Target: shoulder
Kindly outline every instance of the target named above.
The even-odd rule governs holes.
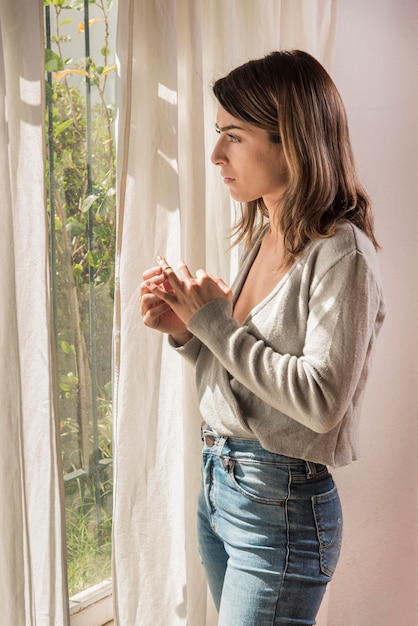
[[[350,222],[344,221],[339,224],[334,235],[330,237],[319,239],[312,242],[307,248],[304,255],[308,259],[312,260],[317,259],[326,265],[337,263],[345,257],[358,254],[363,256],[367,262],[371,265],[377,264],[377,253],[372,242],[366,234]]]
[[[348,253],[354,252],[358,252],[374,256],[375,250],[373,244],[366,234],[353,224],[347,221],[343,221],[337,225],[336,231],[334,235],[314,241],[311,245],[315,253],[328,253],[335,257],[340,257]]]
[[[352,272],[364,271],[380,288],[381,282],[380,269],[376,250],[373,244],[366,234],[350,222],[345,221],[338,225],[335,234],[330,237],[317,240],[310,244],[303,255],[306,268],[308,267],[314,282],[320,281],[325,274],[332,270],[336,274],[340,273],[348,275]]]

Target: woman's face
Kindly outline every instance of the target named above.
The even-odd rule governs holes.
[[[219,137],[211,157],[212,163],[219,166],[224,182],[228,187],[232,198],[240,202],[248,202],[262,197],[267,207],[275,208],[278,200],[286,188],[288,179],[288,172],[281,143],[271,143],[267,131],[235,118],[219,105],[216,126]]]

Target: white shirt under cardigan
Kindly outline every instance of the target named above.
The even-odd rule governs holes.
[[[193,315],[187,327],[194,337],[183,346],[177,347],[170,338],[170,343],[188,360],[195,365],[200,410],[204,421],[219,435],[258,440],[264,448],[280,454],[335,466],[348,464],[359,457],[359,411],[378,332],[384,319],[384,303],[376,251],[368,238],[352,224],[343,222],[333,237],[312,242],[270,294],[252,310],[242,325],[232,318],[232,304],[222,299],[216,299],[206,304]],[[253,249],[245,254],[232,289],[236,299],[260,246],[261,236]]]

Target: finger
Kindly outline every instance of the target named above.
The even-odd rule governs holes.
[[[156,306],[149,309],[142,315],[143,323],[147,326],[153,328],[157,328],[160,323],[160,317],[165,313],[170,312],[170,307],[166,303],[162,303]]]
[[[145,309],[155,305],[155,304],[160,302],[162,301],[160,297],[159,296],[159,292],[157,293],[152,293],[149,289],[146,293],[142,294],[141,298],[140,299],[141,306]]]
[[[167,312],[171,310],[170,307],[167,303],[163,302],[160,299],[160,301],[152,306],[148,307],[144,312],[142,315],[145,317],[152,318],[156,318]]]
[[[146,315],[147,311],[163,303],[163,302],[160,298],[148,291],[149,292],[141,296],[140,303],[140,309],[141,315]]]
[[[162,267],[167,266],[168,264],[166,257],[162,255],[158,255],[157,258],[157,262],[161,268]]]
[[[167,261],[166,257],[160,255],[158,256],[157,257],[157,261],[160,267],[163,272],[168,272],[166,271],[170,270],[174,271]]]
[[[181,260],[178,264],[178,271],[180,275],[183,279],[189,281],[194,278],[193,277],[187,265],[182,261]]]
[[[151,293],[157,298],[165,302],[171,306],[172,304],[176,302],[176,298],[174,294],[169,292],[162,289],[157,285],[153,282],[147,280],[146,284]],[[175,281],[179,282],[176,276],[173,271],[172,275],[170,272],[170,277],[167,277],[167,280],[172,279]]]
[[[225,295],[229,294],[230,290],[230,289],[226,283],[220,278],[213,278],[213,279],[217,285]]]
[[[144,281],[156,276],[162,275],[162,269],[160,266],[156,266],[148,269],[144,271],[142,277]]]
[[[160,265],[161,270],[163,275],[165,279],[164,286],[165,291],[173,292],[173,286],[178,288],[181,283],[178,279],[176,274],[172,267],[168,264],[167,259],[163,256],[158,256],[157,261]]]
[[[158,285],[163,284],[166,282],[166,278],[164,274],[163,273],[158,275],[150,277],[150,278],[140,284],[140,294],[142,295],[149,292],[149,289],[147,285],[148,281]]]
[[[196,278],[199,279],[205,278],[205,277],[209,276],[206,271],[202,269],[198,269],[196,272]]]

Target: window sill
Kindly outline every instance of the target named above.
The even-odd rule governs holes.
[[[112,587],[112,579],[108,579],[70,598],[70,606],[71,626],[106,626],[112,624],[113,616]]]

